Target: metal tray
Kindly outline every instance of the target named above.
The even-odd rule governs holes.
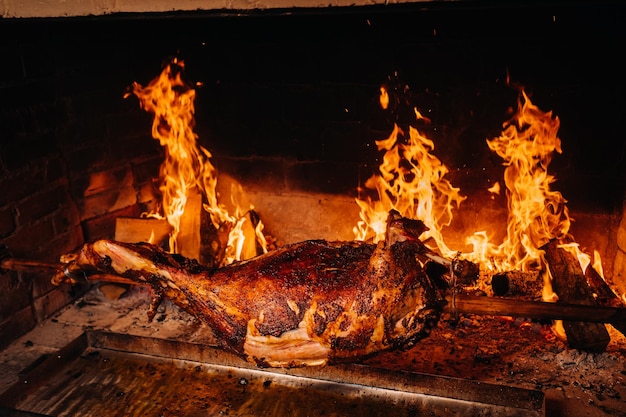
[[[0,416],[178,416],[436,416],[545,416],[545,398],[542,392],[441,376],[384,370],[361,365],[347,365],[289,369],[260,369],[217,347],[177,341],[89,330],[54,355],[44,356],[20,373],[20,380],[0,395]]]

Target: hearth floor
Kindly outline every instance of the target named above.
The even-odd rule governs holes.
[[[498,317],[461,316],[453,320],[446,316],[429,337],[421,341],[413,348],[403,352],[387,352],[364,361],[368,365],[385,368],[456,377],[541,391],[546,394],[546,415],[550,417],[585,417],[626,416],[626,337],[608,325],[611,341],[604,353],[590,353],[568,348],[566,343],[554,335],[549,326],[523,320]],[[74,303],[66,307],[0,352],[0,393],[18,380],[18,373],[44,355],[54,353],[86,330],[105,330],[139,336],[145,336],[199,343],[216,344],[210,329],[169,302],[162,304],[153,322],[148,322],[147,314],[150,298],[147,288],[134,287],[116,300],[108,299],[96,286]]]

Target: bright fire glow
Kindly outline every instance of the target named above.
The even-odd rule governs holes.
[[[486,232],[479,231],[468,237],[467,242],[474,250],[470,253],[454,252],[444,243],[442,227],[450,224],[453,214],[465,197],[444,178],[448,170],[433,154],[434,143],[413,127],[409,128],[408,136],[396,125],[388,139],[376,142],[378,149],[386,151],[378,173],[367,180],[365,187],[377,191],[376,198],[356,199],[361,209],[360,220],[354,230],[357,240],[379,240],[383,237],[386,215],[391,208],[396,209],[404,216],[422,220],[430,229],[422,238],[432,238],[443,257],[457,256],[477,262],[482,269],[494,272],[512,270],[530,271],[540,269],[542,260],[542,246],[553,239],[565,242],[571,222],[565,200],[560,192],[550,189],[555,178],[547,172],[554,153],[561,153],[561,142],[557,134],[560,124],[558,117],[553,117],[552,112],[544,112],[532,103],[525,92],[520,91],[517,113],[504,124],[501,136],[487,141],[488,148],[502,158],[505,167],[503,182],[506,194],[508,213],[506,236],[500,245],[490,242]],[[499,181],[488,190],[495,194],[501,193]],[[579,252],[578,257],[584,266],[589,264],[589,259]],[[424,120],[416,109],[416,120]],[[549,288],[545,297],[551,296]]]
[[[531,102],[526,93],[522,91],[516,115],[505,126],[500,137],[487,141],[489,148],[502,158],[506,167],[504,174],[504,182],[506,187],[508,207],[507,238],[494,252],[494,257],[504,262],[503,267],[524,270],[532,269],[540,258],[541,252],[539,248],[552,239],[561,239],[567,235],[571,222],[565,200],[560,192],[551,190],[550,186],[556,179],[547,172],[554,152],[561,153],[561,142],[557,135],[560,124],[558,117],[553,117],[551,112],[543,112]]]
[[[491,243],[486,231],[477,231],[466,239],[473,252],[463,253],[450,249],[444,240],[443,229],[451,224],[454,211],[467,198],[445,178],[450,170],[434,155],[435,143],[413,125],[406,132],[396,124],[387,139],[376,141],[377,149],[384,152],[378,172],[366,181],[365,187],[377,195],[356,199],[360,211],[360,220],[354,230],[356,240],[381,241],[384,237],[387,213],[393,208],[406,217],[422,220],[428,228],[421,238],[446,258],[461,257],[478,263],[482,268],[492,272],[512,270],[530,271],[540,269],[542,261],[542,246],[554,238],[565,243],[571,222],[565,200],[560,192],[550,189],[556,178],[547,172],[554,153],[561,153],[561,142],[557,134],[560,126],[559,118],[539,109],[522,89],[519,96],[517,112],[503,127],[501,135],[486,141],[488,148],[502,158],[505,168],[502,181],[496,181],[489,191],[495,195],[506,192],[508,214],[505,239],[499,244]],[[127,95],[135,94],[145,110],[154,114],[152,134],[165,149],[165,157],[160,172],[163,214],[173,229],[170,238],[170,251],[176,252],[181,219],[190,196],[202,194],[204,208],[210,215],[214,225],[218,230],[226,223],[230,231],[224,264],[253,256],[257,243],[266,252],[266,245],[261,221],[254,227],[246,214],[251,208],[243,208],[238,202],[244,200],[242,187],[230,190],[235,213],[229,213],[218,201],[216,193],[217,171],[210,161],[211,153],[197,143],[194,115],[195,90],[182,80],[183,61],[174,60],[159,76],[144,87],[135,82]],[[575,252],[584,271],[592,258],[581,252],[576,243],[567,247]],[[380,105],[386,110],[389,106],[389,94],[383,86],[380,91]],[[415,108],[415,121],[427,125],[430,121]],[[601,275],[601,262],[596,252],[594,267]]]
[[[173,229],[170,235],[169,248],[171,252],[178,253],[178,238],[180,231],[181,218],[184,214],[187,201],[190,196],[200,194],[203,198],[203,208],[210,213],[213,225],[218,229],[225,224],[229,224],[232,230],[227,251],[229,261],[239,260],[241,252],[236,248],[241,248],[246,237],[241,234],[240,218],[245,211],[237,206],[236,212],[231,215],[218,201],[216,191],[217,171],[210,161],[211,153],[206,149],[197,143],[197,136],[194,131],[195,123],[195,90],[183,81],[182,76],[185,62],[174,59],[170,64],[165,66],[161,74],[145,87],[135,82],[125,96],[136,95],[143,109],[154,114],[152,134],[165,149],[165,158],[160,168],[160,174],[163,214]],[[151,213],[152,216],[159,217],[161,213]]]
[[[443,228],[451,223],[453,208],[458,206],[465,198],[445,177],[449,169],[436,157],[431,153],[434,148],[434,142],[413,127],[409,128],[408,137],[396,124],[389,138],[376,142],[378,149],[386,151],[379,169],[380,174],[371,176],[364,185],[368,188],[377,191],[377,199],[355,200],[361,209],[360,220],[354,230],[357,240],[373,239],[375,242],[384,239],[386,217],[389,210],[394,209],[404,216],[422,220],[430,229],[421,237],[425,240],[433,238],[442,254],[449,255],[453,252],[445,245],[441,232]],[[417,110],[416,119],[425,120]]]

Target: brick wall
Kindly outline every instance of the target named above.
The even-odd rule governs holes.
[[[160,164],[160,149],[151,138],[143,115],[135,104],[123,101],[124,86],[123,74],[116,73],[115,63],[109,61],[100,47],[84,55],[79,46],[64,44],[62,35],[44,24],[1,24],[0,53],[4,56],[0,84],[0,123],[2,127],[0,147],[0,242],[14,258],[55,262],[61,254],[73,251],[84,242],[104,237],[113,237],[115,218],[119,216],[135,216],[150,199],[145,192]],[[74,299],[86,288],[53,287],[50,283],[50,275],[38,273],[6,271],[0,274],[0,346],[5,345]],[[107,77],[107,70],[116,76]]]
[[[113,236],[116,216],[136,216],[154,203],[153,185],[163,151],[150,134],[151,116],[140,109],[135,97],[123,98],[126,88],[136,81],[144,85],[159,74],[163,63],[176,55],[186,61],[186,79],[197,83],[196,127],[200,143],[213,153],[216,167],[248,186],[268,189],[277,194],[310,192],[355,197],[363,183],[377,168],[381,158],[373,141],[387,137],[394,121],[402,122],[414,105],[433,121],[427,128],[436,144],[436,155],[451,168],[451,181],[470,194],[485,191],[490,176],[502,173],[501,161],[486,152],[485,139],[497,135],[517,97],[506,78],[527,87],[542,110],[553,110],[560,118],[564,154],[553,161],[558,183],[574,211],[590,213],[589,230],[601,218],[601,233],[610,238],[615,213],[621,214],[624,191],[624,143],[620,118],[626,113],[625,85],[618,54],[602,54],[602,48],[580,48],[586,44],[600,44],[617,51],[624,43],[624,26],[616,22],[622,7],[601,5],[596,8],[548,6],[476,9],[451,5],[427,9],[389,7],[327,13],[232,15],[218,14],[137,16],[40,20],[0,19],[0,197],[0,243],[6,245],[14,257],[52,261],[86,241]],[[76,297],[82,289],[52,288],[48,276],[8,272],[0,274],[0,345],[7,343]],[[407,86],[396,113],[382,111],[378,104],[378,87],[398,75],[397,86]],[[481,199],[475,205],[493,204]]]

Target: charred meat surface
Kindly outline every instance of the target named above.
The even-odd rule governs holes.
[[[168,297],[179,306],[208,325],[224,347],[261,366],[278,367],[310,366],[358,360],[384,350],[407,348],[426,336],[439,319],[441,303],[437,290],[423,271],[415,256],[423,246],[417,238],[426,229],[421,222],[404,218],[392,211],[388,217],[386,239],[376,244],[360,242],[334,242],[311,240],[293,244],[251,259],[213,270],[202,267],[194,261],[170,254],[150,244],[132,244],[101,240],[84,245],[78,252],[63,257],[62,261],[72,266],[117,275],[150,285],[156,294],[153,309],[163,297]]]

